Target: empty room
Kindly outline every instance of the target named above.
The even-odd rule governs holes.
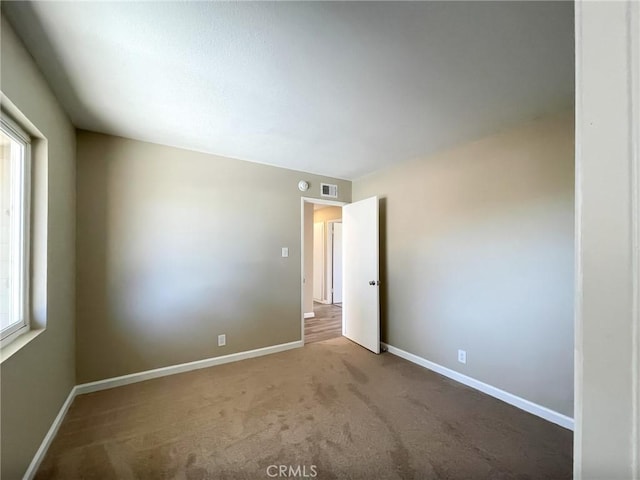
[[[640,6],[636,0],[615,1],[233,2],[2,1],[0,37],[0,479],[87,479],[547,479],[640,480]]]

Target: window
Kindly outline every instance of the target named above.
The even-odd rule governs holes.
[[[30,218],[29,213],[30,169],[30,138],[8,118],[3,115],[0,119],[0,325],[1,343],[5,345],[29,329],[29,290],[28,286],[29,274],[29,234]]]

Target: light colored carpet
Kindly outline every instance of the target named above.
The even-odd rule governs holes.
[[[275,471],[272,466],[293,466],[293,473],[321,479],[571,479],[573,433],[387,353],[377,356],[341,337],[282,353],[148,381],[76,397],[37,475],[36,479],[168,479],[191,480],[218,479],[268,479]]]

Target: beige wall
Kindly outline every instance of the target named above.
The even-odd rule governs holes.
[[[353,201],[376,195],[381,197],[382,340],[392,345],[566,415],[572,416],[573,398],[573,258],[574,153],[572,112],[566,112],[515,128],[424,159],[413,161],[353,182]],[[457,362],[457,349],[467,350],[467,365]]]
[[[79,131],[78,135],[77,222],[77,376],[80,383],[181,363],[300,340],[301,290],[301,194],[296,185],[303,178],[312,186],[303,196],[312,196],[322,180],[338,184],[342,201],[351,201],[351,182],[94,133]],[[227,334],[227,346],[217,347],[217,334]],[[289,258],[281,258],[281,247],[289,247]]]
[[[34,300],[38,309],[34,314],[38,316],[37,323],[43,324],[46,315],[46,330],[1,363],[1,477],[8,480],[21,478],[75,382],[74,312],[75,266],[74,262],[75,228],[75,134],[72,126],[27,52],[17,38],[11,27],[3,17],[1,32],[1,90],[8,100],[4,106],[10,109],[18,109],[47,140],[34,142],[38,157],[35,175],[38,183],[35,204],[36,226],[34,252],[36,256],[34,268],[44,278],[43,287],[47,291],[41,291],[39,282],[35,284]],[[47,225],[45,232],[39,232],[39,219]]]

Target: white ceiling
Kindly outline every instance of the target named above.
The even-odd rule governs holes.
[[[121,2],[2,2],[2,9],[42,69],[76,127],[347,179],[353,179],[397,162],[432,153],[441,149],[572,104],[574,96],[573,2],[516,2],[501,2],[320,3]]]

